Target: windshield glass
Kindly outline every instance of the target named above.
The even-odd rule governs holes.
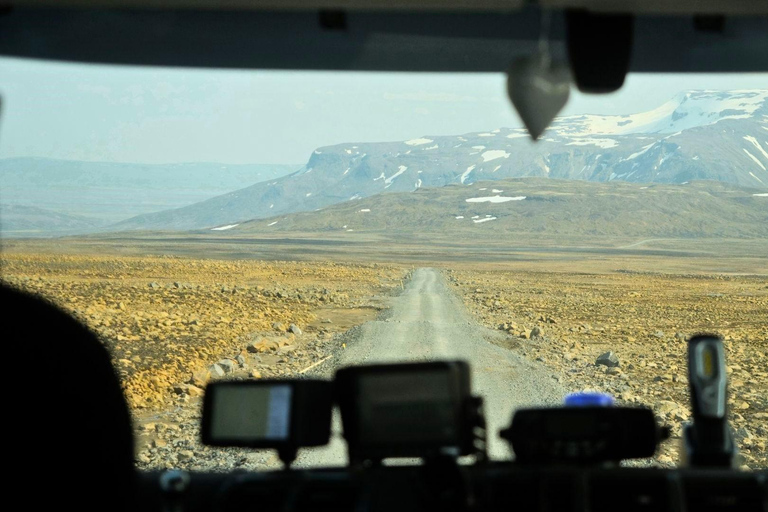
[[[567,393],[584,389],[611,393],[620,404],[649,405],[673,434],[654,458],[640,464],[668,467],[678,464],[682,424],[691,419],[685,354],[687,338],[699,332],[717,333],[724,338],[729,378],[729,416],[740,451],[739,467],[768,467],[768,322],[768,75],[631,75],[617,94],[589,96],[573,90],[568,104],[538,142],[532,142],[506,97],[504,75],[257,72],[98,66],[1,59],[0,71],[3,106],[0,146],[0,219],[3,283],[49,298],[95,331],[111,353],[134,418],[137,467],[206,470],[277,468],[277,457],[270,452],[203,447],[199,440],[200,399],[210,380],[310,376],[330,378],[338,367],[364,363],[462,358],[471,364],[473,390],[485,398],[492,459],[510,458],[509,448],[498,436],[518,407],[560,404]],[[298,466],[343,465],[347,458],[337,418],[331,445],[299,453]]]

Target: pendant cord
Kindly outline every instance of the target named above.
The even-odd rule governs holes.
[[[552,59],[551,57],[550,44],[551,12],[549,9],[541,9],[541,16],[540,31],[538,43],[538,49],[540,57],[547,68],[549,68]]]

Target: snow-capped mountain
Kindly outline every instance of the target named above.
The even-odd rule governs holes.
[[[188,229],[209,228],[299,211],[308,211],[334,204],[382,193],[414,191],[422,187],[470,184],[479,181],[531,176],[607,182],[614,180],[648,183],[683,183],[694,180],[715,180],[751,187],[768,188],[768,90],[694,91],[681,94],[654,110],[630,115],[583,115],[558,118],[538,143],[531,142],[524,128],[504,128],[455,136],[422,136],[401,142],[353,143],[317,148],[302,169],[286,177],[262,183],[182,208],[135,217],[112,227],[120,229]]]
[[[692,128],[710,125],[726,119],[748,119],[756,115],[757,111],[763,106],[768,98],[768,90],[704,91],[682,92],[669,101],[650,111],[634,114],[617,116],[587,115],[562,117],[555,120],[549,130],[563,136],[580,136],[636,134],[671,134]]]

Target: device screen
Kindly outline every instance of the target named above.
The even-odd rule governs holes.
[[[452,389],[449,373],[443,370],[415,373],[368,375],[360,379],[359,388],[358,418],[361,435],[368,442],[374,444],[385,443],[389,444],[426,442],[449,445],[457,443],[457,408],[456,399]]]
[[[215,440],[248,441],[271,440],[287,440],[290,432],[292,387],[288,385],[256,386],[220,385],[215,388],[211,412],[211,437]]]

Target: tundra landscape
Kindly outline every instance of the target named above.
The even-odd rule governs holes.
[[[681,271],[679,257],[650,254],[622,257],[552,252],[513,254],[508,262],[432,262],[431,284],[411,283],[423,264],[417,253],[397,264],[378,262],[318,262],[204,259],[173,255],[139,257],[101,254],[76,254],[82,247],[72,240],[69,254],[61,255],[62,242],[18,241],[2,255],[4,282],[49,298],[95,330],[111,351],[134,416],[139,467],[252,468],[277,465],[273,455],[203,447],[199,442],[199,400],[210,379],[252,379],[303,375],[330,376],[336,367],[363,361],[461,357],[472,362],[477,389],[492,394],[490,414],[501,429],[516,406],[557,403],[565,392],[590,389],[611,393],[622,403],[652,406],[662,424],[672,426],[672,437],[649,463],[667,467],[677,464],[682,423],[690,419],[686,378],[685,341],[694,332],[716,332],[725,338],[730,384],[730,416],[741,451],[740,466],[755,468],[768,466],[765,421],[768,417],[768,325],[768,276],[761,260],[732,256],[726,261],[743,272],[712,271],[726,264],[722,258],[690,258],[688,271]],[[298,460],[300,464],[343,464],[343,456],[319,454]],[[294,248],[293,257],[311,250],[311,246]],[[495,368],[499,357],[510,357],[504,368]],[[504,353],[484,356],[492,345]]]
[[[0,175],[11,202],[2,204],[2,282],[52,300],[93,329],[111,352],[135,421],[137,466],[147,469],[174,467],[208,471],[279,467],[273,453],[204,447],[200,442],[200,400],[211,380],[309,376],[331,378],[339,367],[378,362],[465,359],[472,365],[474,392],[485,397],[489,456],[499,460],[513,455],[498,435],[518,407],[561,404],[566,393],[588,389],[611,393],[621,404],[648,405],[672,432],[653,459],[633,464],[671,467],[679,462],[682,425],[691,419],[685,353],[688,338],[699,332],[723,336],[729,375],[729,416],[740,451],[739,468],[768,467],[768,101],[768,90],[684,91],[654,110],[628,115],[580,115],[558,118],[539,143],[531,144],[522,128],[500,128],[460,135],[426,135],[395,142],[348,142],[316,148],[303,166],[177,164],[158,180],[163,167],[25,159],[0,160]],[[347,459],[338,427],[329,446],[299,453],[297,466],[342,465]],[[202,178],[212,168],[227,179]]]

